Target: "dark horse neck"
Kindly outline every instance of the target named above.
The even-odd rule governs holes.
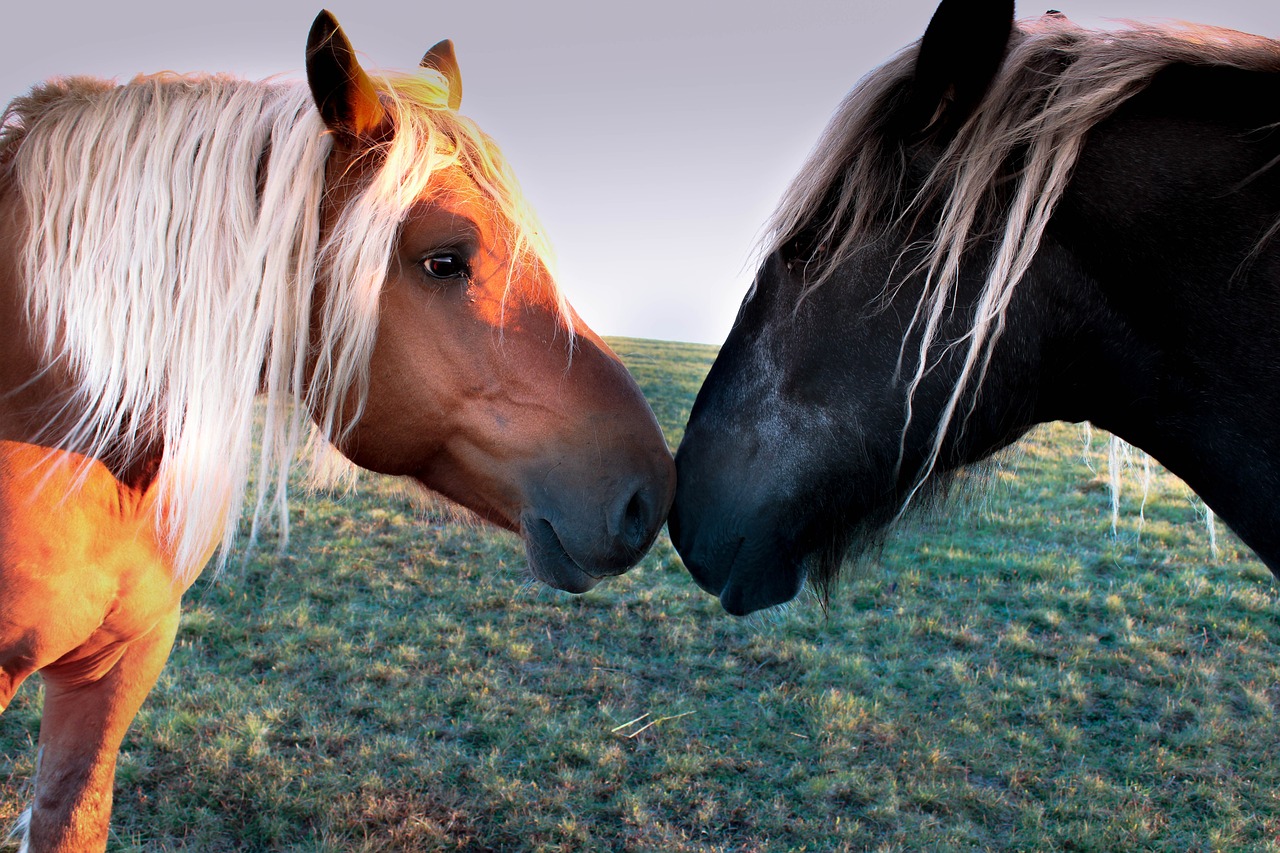
[[[1065,391],[1060,400],[1044,400],[1046,415],[1074,420],[1089,419],[1145,450],[1183,479],[1280,575],[1280,508],[1266,499],[1280,484],[1280,336],[1276,331],[1280,302],[1280,156],[1280,75],[1233,70],[1174,66],[1092,132],[1048,236],[1074,258],[1084,292],[1058,293],[1052,304],[1061,309],[1056,358],[1046,353],[1046,363],[1065,364],[1049,382]]]

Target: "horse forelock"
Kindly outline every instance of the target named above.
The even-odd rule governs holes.
[[[345,399],[363,400],[378,318],[378,300],[403,215],[438,169],[459,164],[471,175],[509,229],[516,252],[550,264],[550,254],[500,154],[475,125],[444,108],[448,95],[426,75],[418,79],[383,78],[380,85],[397,127],[374,177],[321,246],[321,211],[326,165],[333,143],[303,83],[255,83],[219,76],[157,75],[119,86],[86,79],[55,81],[10,104],[0,135],[0,165],[9,169],[21,193],[29,225],[24,258],[29,323],[49,365],[62,364],[73,378],[83,414],[68,435],[43,437],[91,456],[130,457],[159,446],[165,454],[156,480],[178,572],[188,578],[202,566],[212,545],[222,544],[222,564],[237,533],[252,479],[256,479],[253,530],[270,505],[287,535],[286,487],[289,468],[308,431],[309,400],[297,405],[309,384],[306,373],[317,274],[332,262],[322,307],[317,378],[327,384],[319,414],[325,438],[354,415],[337,410]],[[253,435],[262,443],[255,457]]]
[[[1015,289],[1038,250],[1042,235],[1068,183],[1088,132],[1172,64],[1231,67],[1280,73],[1280,42],[1209,26],[1129,24],[1118,30],[1086,30],[1055,14],[1017,26],[1003,63],[984,98],[954,136],[925,166],[921,182],[908,182],[906,171],[920,149],[903,136],[895,116],[905,107],[920,44],[912,45],[862,80],[844,100],[774,214],[760,253],[765,256],[798,248],[806,254],[801,301],[828,282],[835,271],[858,251],[891,233],[905,234],[896,280],[885,282],[884,297],[913,274],[923,275],[924,288],[910,325],[918,334],[909,352],[904,334],[901,367],[909,381],[902,437],[911,425],[914,393],[939,356],[938,337],[956,296],[962,259],[980,239],[989,238],[995,249],[967,333],[958,343],[964,356],[956,384],[933,429],[932,449],[902,505],[904,511],[934,470],[952,424],[964,421],[966,390],[981,384]]]

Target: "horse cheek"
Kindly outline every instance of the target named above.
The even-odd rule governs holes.
[[[447,385],[455,359],[447,357],[445,350],[451,338],[439,299],[434,294],[417,292],[409,285],[390,286],[383,294],[381,318],[370,361],[368,394],[360,418],[338,448],[357,465],[383,474],[400,475],[416,474],[439,446],[443,432],[447,427]]]

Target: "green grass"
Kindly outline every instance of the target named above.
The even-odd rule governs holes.
[[[1223,530],[1216,559],[1187,490],[1158,472],[1139,528],[1136,478],[1131,477],[1118,533],[1112,537],[1108,492],[1081,458],[1085,445],[1075,427],[1054,426],[1024,442],[987,476],[963,509],[900,531],[877,564],[859,569],[836,594],[829,615],[811,600],[750,620],[734,620],[692,584],[664,536],[640,568],[577,598],[531,584],[516,540],[422,508],[393,483],[368,476],[350,496],[299,499],[289,554],[276,554],[268,538],[254,558],[198,583],[188,597],[177,649],[126,742],[119,769],[112,851],[260,851],[536,850],[553,851],[1280,850],[1280,633],[1276,585],[1261,564]],[[618,339],[671,440],[676,442],[713,348]],[[32,767],[40,691],[34,679],[0,720],[0,822],[16,817]],[[1098,472],[1106,466],[1096,439],[1089,460]]]

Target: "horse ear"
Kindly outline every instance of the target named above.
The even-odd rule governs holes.
[[[954,129],[967,118],[984,95],[1003,61],[1014,25],[1014,0],[942,0],[922,38],[916,63],[910,109],[907,115],[910,131],[918,133],[938,124]]]
[[[387,118],[372,81],[357,61],[353,47],[333,15],[323,9],[313,23],[308,38],[306,54],[306,67],[308,82],[315,102],[327,127],[336,133],[350,137],[371,137]]]
[[[450,39],[444,39],[429,49],[420,62],[420,67],[436,71],[444,76],[449,86],[448,105],[450,109],[456,111],[460,107],[462,95],[462,84],[461,75],[453,44]]]

